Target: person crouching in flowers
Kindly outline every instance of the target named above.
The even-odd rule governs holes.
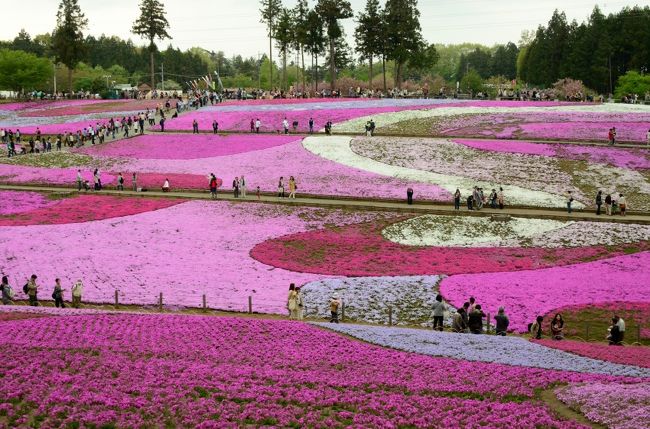
[[[551,328],[552,338],[555,340],[563,340],[564,336],[563,330],[564,322],[562,317],[560,313],[556,314],[551,323]]]
[[[496,327],[496,335],[503,336],[507,336],[507,331],[509,324],[509,319],[505,312],[504,306],[498,309],[498,313],[495,317]]]
[[[72,297],[72,306],[75,308],[80,308],[81,303],[81,299],[83,291],[83,285],[81,280],[79,279],[73,286],[71,291]]]
[[[462,307],[457,310],[452,319],[452,331],[456,333],[467,333],[467,325],[465,321],[465,316],[466,312],[465,308]]]
[[[295,284],[291,283],[289,289],[288,299],[287,304],[287,308],[289,311],[289,320],[298,320],[298,294],[295,289]]]
[[[331,314],[330,323],[339,323],[338,314],[339,309],[341,306],[341,302],[337,293],[334,293],[331,300],[330,301],[329,305]]]

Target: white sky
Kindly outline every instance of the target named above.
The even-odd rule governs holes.
[[[419,0],[424,38],[433,43],[449,43],[476,42],[489,45],[511,41],[517,43],[523,29],[536,29],[538,25],[547,23],[554,9],[564,10],[569,20],[576,19],[580,22],[587,18],[596,4],[594,0],[570,0],[562,2],[558,0]],[[227,56],[238,54],[253,56],[268,50],[268,42],[263,24],[259,24],[259,0],[164,0],[171,28],[172,44],[183,49],[199,46],[216,51],[224,51]],[[49,32],[53,29],[59,0],[0,0],[2,23],[0,27],[0,40],[13,39],[20,29],[24,28],[32,35]],[[143,42],[130,33],[130,28],[138,13],[138,0],[79,0],[79,4],[89,20],[89,27],[86,33],[99,36],[103,33],[132,39],[138,44]],[[610,1],[598,3],[605,14],[617,11],[626,6],[650,6],[650,1]],[[350,0],[355,14],[364,7],[366,0]],[[353,34],[354,21],[350,19],[344,23],[349,37]],[[284,0],[286,7],[293,7],[296,0]],[[166,41],[158,46],[166,47],[170,42]],[[309,0],[310,6],[315,4],[316,0]]]

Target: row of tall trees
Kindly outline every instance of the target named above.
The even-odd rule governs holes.
[[[630,71],[645,73],[650,65],[650,7],[626,7],[618,13],[605,16],[597,6],[587,21],[579,24],[575,20],[569,23],[564,12],[555,11],[547,26],[539,26],[533,39],[526,46],[520,46],[521,50],[518,62],[518,74],[520,78],[532,84],[548,86],[560,79],[567,77],[583,81],[586,86],[602,93],[611,93],[619,77]]]
[[[290,9],[284,7],[281,0],[261,0],[261,20],[266,26],[269,39],[269,57],[272,64],[273,40],[282,56],[283,74],[283,87],[287,89],[286,74],[287,58],[292,51],[297,53],[302,63],[302,80],[305,85],[305,70],[304,55],[305,51],[312,56],[312,69],[318,69],[318,57],[325,54],[329,69],[331,89],[335,90],[338,71],[350,62],[350,49],[346,41],[341,21],[354,17],[350,2],[346,0],[318,0],[314,8],[310,10],[306,0],[299,0],[294,8]],[[370,68],[369,83],[372,87],[375,59],[381,59],[385,82],[386,61],[391,59],[395,63],[394,82],[395,87],[401,87],[406,68],[416,70],[432,66],[437,61],[437,55],[434,45],[427,44],[421,35],[420,14],[416,0],[387,0],[383,8],[378,0],[367,0],[364,10],[359,12],[356,18],[357,24],[354,35],[356,45],[355,50],[362,60],[368,61]]]
[[[474,70],[483,80],[492,77],[501,76],[507,79],[512,80],[516,78],[517,71],[516,66],[519,53],[519,48],[512,42],[505,45],[498,45],[494,48],[488,49],[484,47],[476,47],[472,52],[465,54],[461,54],[457,68],[456,75],[459,80],[463,78],[470,70]]]

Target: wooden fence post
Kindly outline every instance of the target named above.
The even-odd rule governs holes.
[[[253,313],[252,306],[252,296],[249,296],[248,299],[248,313],[251,314]]]
[[[204,293],[202,297],[203,311],[206,311],[207,309],[207,301],[206,296]]]
[[[159,311],[161,311],[162,313],[163,307],[163,294],[164,293],[160,292],[159,299]]]
[[[389,326],[392,326],[393,322],[392,324],[392,306],[391,308],[389,305],[388,310]]]
[[[115,304],[115,308],[118,308],[119,304],[118,290],[116,288],[114,296]]]

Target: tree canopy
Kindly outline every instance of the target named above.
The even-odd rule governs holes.
[[[45,85],[52,73],[52,63],[48,60],[30,53],[5,49],[0,49],[0,88],[11,90],[18,92],[40,89]]]

